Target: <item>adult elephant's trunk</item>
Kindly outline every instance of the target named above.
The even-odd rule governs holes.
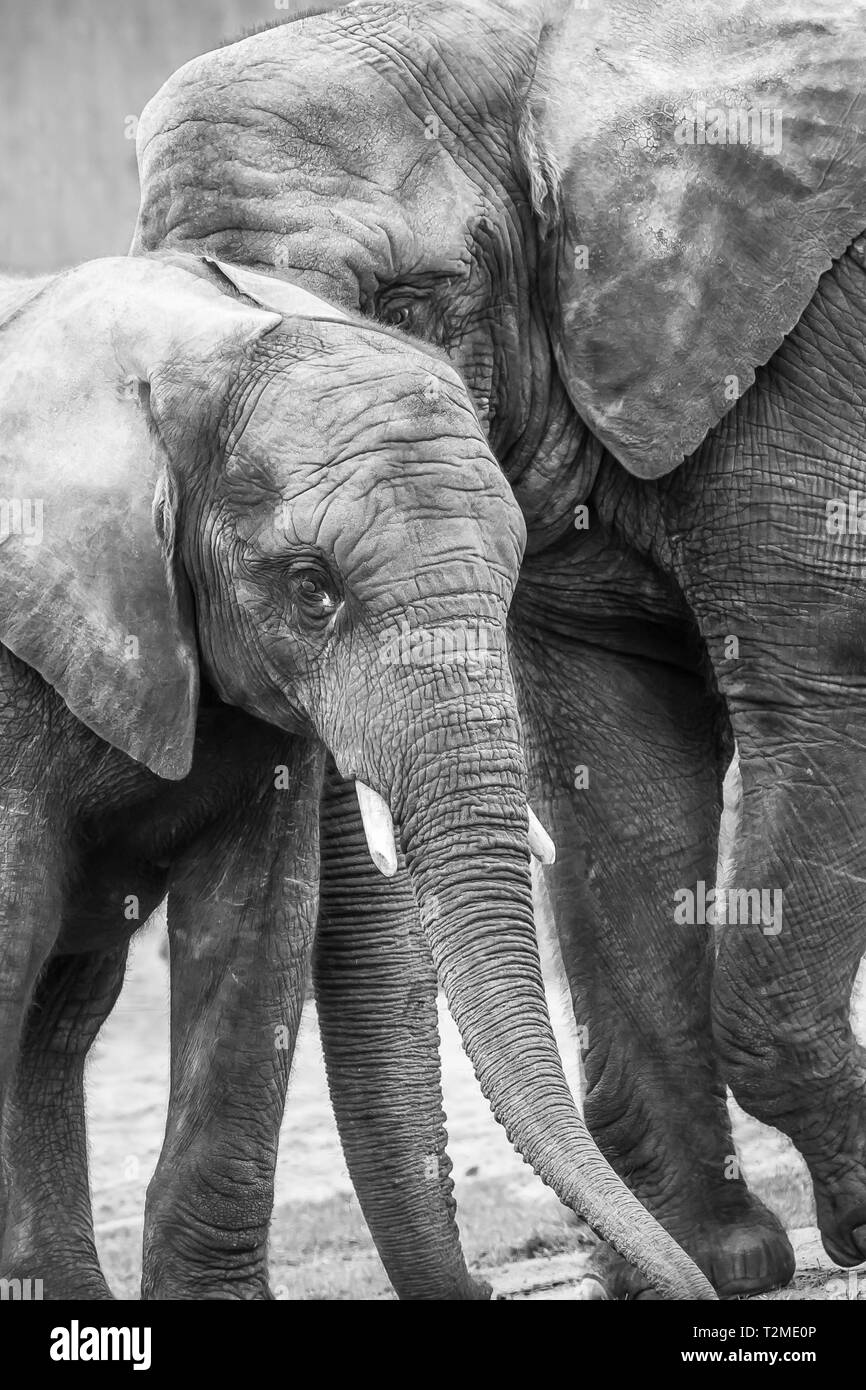
[[[451,742],[446,756],[449,767],[472,769],[477,789],[483,767],[483,790],[442,786],[442,748],[427,750],[427,767],[415,763],[409,793],[403,801],[401,826],[404,849],[441,984],[485,1096],[515,1147],[564,1203],[586,1218],[594,1230],[641,1270],[664,1296],[677,1299],[714,1299],[712,1287],[689,1258],[623,1184],[598,1149],[579,1114],[568,1089],[548,1015],[533,920],[524,782],[518,754],[511,765],[503,764],[502,747],[486,750],[468,740],[462,759]]]

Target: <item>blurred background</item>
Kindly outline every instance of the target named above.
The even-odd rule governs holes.
[[[127,253],[139,204],[134,125],[144,105],[174,70],[190,59],[247,33],[304,12],[301,0],[0,0],[0,127],[3,145],[0,160],[0,268],[15,272],[48,271],[93,257]]]

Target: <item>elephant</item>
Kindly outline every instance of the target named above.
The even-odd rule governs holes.
[[[559,855],[544,872],[585,1053],[587,1124],[612,1165],[725,1296],[759,1292],[791,1279],[794,1255],[781,1225],[739,1176],[726,1105],[726,1085],[749,1112],[788,1135],[809,1164],[824,1247],[843,1266],[866,1257],[866,1064],[849,1026],[848,999],[865,943],[862,563],[856,514],[865,461],[857,408],[863,398],[866,9],[862,3],[708,0],[698,17],[682,0],[436,0],[357,3],[272,28],[186,63],[146,105],[137,132],[142,196],[132,255],[173,247],[246,265],[447,354],[465,384],[528,530],[508,633],[532,796],[549,822]],[[429,1001],[433,980],[407,875],[378,883],[365,862],[357,810],[338,789],[326,789],[316,980],[329,1077],[351,1172],[396,1289],[436,1288],[447,1213],[416,1156],[445,1143]],[[706,904],[714,883],[723,776],[736,740],[744,788],[730,900],[783,902],[780,930],[754,919],[725,930],[717,959]],[[407,973],[353,1013],[362,943],[372,964],[388,935],[403,943]],[[401,1233],[393,1228],[391,1168],[370,1166],[362,1147],[371,1131],[414,1160]],[[394,1007],[426,994],[429,1007],[411,1048],[389,1025]],[[831,534],[827,523],[852,494],[855,520]]]
[[[7,1278],[38,1270],[47,1297],[110,1297],[93,1242],[83,1106],[84,1057],[120,989],[130,936],[167,894],[173,976],[171,1101],[165,1146],[147,1198],[143,1289],[148,1297],[263,1298],[276,1140],[318,909],[318,810],[326,764],[355,802],[370,856],[385,873],[395,872],[398,834],[423,921],[424,940],[488,1099],[526,1161],[671,1297],[713,1297],[704,1277],[608,1167],[573,1104],[547,1017],[532,918],[529,847],[549,858],[550,841],[527,807],[521,732],[506,648],[506,621],[525,540],[524,522],[459,375],[438,350],[326,304],[309,292],[207,257],[169,251],[152,257],[108,259],[4,290],[0,316],[0,411],[4,490],[0,612],[3,770],[2,973],[2,1270]],[[437,664],[404,664],[393,642],[403,623],[442,637]],[[483,659],[470,664],[446,644],[476,625],[484,630]],[[445,1161],[430,1147],[426,1181],[447,1194]],[[462,1267],[462,1296],[488,1296]],[[399,953],[380,970],[403,972]]]

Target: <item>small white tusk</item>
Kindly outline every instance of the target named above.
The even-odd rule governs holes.
[[[538,820],[531,808],[527,806],[529,825],[529,845],[531,853],[541,864],[548,865],[555,863],[556,853],[555,844],[547,832]]]
[[[361,781],[356,781],[355,786],[369,852],[374,864],[385,877],[393,877],[397,871],[397,854],[392,817],[388,805],[382,797]]]

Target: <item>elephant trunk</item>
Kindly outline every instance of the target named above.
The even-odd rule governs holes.
[[[484,791],[442,790],[442,750],[431,751],[428,769],[415,765],[412,786],[402,805],[401,829],[406,858],[441,985],[485,1096],[515,1147],[562,1202],[587,1219],[593,1229],[646,1275],[661,1294],[674,1299],[714,1299],[712,1287],[691,1260],[625,1186],[597,1148],[574,1103],[564,1075],[547,1008],[534,927],[527,834],[527,812],[520,754],[503,764],[501,748],[485,750],[475,743],[463,750],[463,767],[484,768]]]

